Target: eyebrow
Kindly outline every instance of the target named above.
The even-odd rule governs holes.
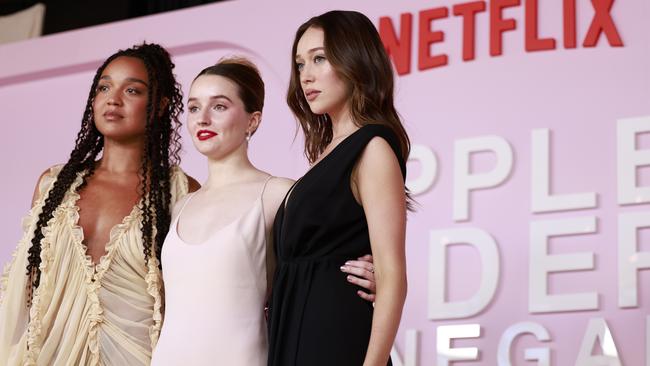
[[[133,82],[143,84],[143,85],[148,87],[148,84],[144,81],[140,79],[131,77],[129,77],[125,79],[128,80],[126,81]],[[100,80],[112,80],[112,78],[108,75],[104,75],[100,77]]]
[[[210,99],[212,100],[217,99],[225,99],[232,103],[232,100],[228,97],[224,95],[220,94],[221,95],[210,96],[209,100]],[[191,102],[197,101],[198,99],[199,98],[192,97],[188,99],[188,103]]]
[[[320,50],[324,50],[324,47],[314,47],[316,48],[309,49],[307,52],[307,54],[311,54],[315,52]],[[295,57],[296,59],[302,56],[299,55],[296,55]]]

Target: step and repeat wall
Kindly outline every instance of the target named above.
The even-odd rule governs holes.
[[[416,212],[409,214],[407,240],[409,292],[393,354],[394,365],[556,365],[650,365],[650,21],[650,2],[641,0],[609,0],[373,1],[331,1],[327,2],[238,0],[115,23],[0,46],[0,79],[2,188],[0,192],[0,262],[7,263],[20,235],[20,218],[27,212],[37,177],[48,166],[68,160],[97,65],[115,51],[144,41],[160,43],[171,51],[185,94],[197,72],[226,55],[244,55],[259,65],[268,89],[262,126],[250,142],[253,163],[275,175],[297,178],[308,169],[295,121],[284,101],[292,59],[291,46],[297,27],[312,16],[336,8],[362,11],[375,23],[394,64],[396,77],[396,103],[413,143],[407,182],[418,203]],[[182,168],[200,181],[206,178],[206,162],[194,149],[185,130]]]

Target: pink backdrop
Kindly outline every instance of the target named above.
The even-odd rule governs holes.
[[[465,1],[437,1],[434,6],[430,1],[399,2],[362,0],[352,4],[375,22],[393,26],[403,48],[400,57],[410,56],[410,70],[397,79],[396,100],[415,148],[408,179],[416,190],[419,209],[408,218],[409,293],[395,351],[397,365],[446,365],[458,356],[462,365],[617,365],[650,365],[650,271],[641,269],[650,266],[650,76],[650,2],[637,0],[566,0],[565,5],[575,4],[576,47],[567,49],[565,19],[574,19],[563,10],[562,2],[540,1],[538,14],[531,11],[537,4],[529,0],[498,10],[507,1],[475,2],[487,8],[475,16],[475,59],[463,61],[463,17],[454,15],[454,8]],[[268,88],[263,123],[250,146],[254,163],[276,175],[297,178],[306,169],[301,140],[294,137],[296,125],[284,101],[288,78],[291,44],[296,27],[311,16],[330,9],[351,7],[347,1],[316,2],[239,0],[121,22],[0,46],[0,103],[4,130],[0,151],[3,167],[0,262],[7,262],[20,236],[19,220],[27,211],[36,178],[48,166],[65,161],[72,147],[96,65],[116,50],[145,40],[162,44],[172,50],[185,94],[193,75],[225,54],[244,54],[259,64]],[[206,177],[205,164],[184,132],[183,168],[200,181]],[[502,33],[503,55],[491,56],[489,31],[497,29],[499,16],[516,20],[516,29]],[[555,49],[526,52],[526,30],[538,19],[538,38],[555,38]],[[507,341],[517,323],[540,332],[516,337],[509,350]],[[411,14],[411,48],[400,28],[401,14]],[[570,235],[552,238],[546,243],[540,233],[567,225]],[[544,265],[559,271],[548,275],[548,291],[530,287],[535,278],[545,282]],[[454,356],[460,347],[476,347],[479,355]],[[543,208],[547,192],[563,202]],[[557,295],[588,294],[559,304]],[[469,197],[468,219],[461,219],[465,197]],[[442,59],[430,56],[447,54],[447,65],[433,66]],[[466,196],[461,189],[472,184],[479,188]],[[465,178],[463,164],[469,155],[469,177]],[[526,351],[531,348],[550,348],[548,363],[544,350]],[[591,25],[600,36],[589,41]],[[630,289],[638,289],[636,301],[631,300]],[[444,337],[464,337],[449,344]],[[500,341],[506,357],[498,358]],[[440,40],[427,47],[426,38]],[[549,171],[544,168],[545,156],[549,156]],[[635,213],[638,231],[630,224]],[[541,203],[534,214],[533,200]],[[489,149],[495,143],[501,155]],[[613,26],[622,46],[613,37]]]

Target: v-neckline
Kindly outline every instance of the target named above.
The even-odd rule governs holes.
[[[80,217],[80,208],[77,203],[80,200],[81,196],[76,190],[82,181],[83,172],[78,174],[77,178],[70,188],[71,202],[71,207],[73,210],[72,227],[74,232],[76,232],[75,238],[75,242],[83,260],[83,263],[91,280],[95,282],[99,279],[108,268],[117,240],[126,230],[130,225],[130,223],[134,218],[141,202],[140,199],[132,208],[128,215],[124,216],[120,222],[112,226],[109,232],[109,238],[104,247],[105,253],[99,257],[97,263],[93,260],[92,256],[88,254],[88,249],[86,244],[84,244],[85,235],[83,227],[79,225]]]
[[[367,125],[363,125],[355,131],[350,134],[342,140],[326,155],[308,169],[306,173],[301,176],[290,188],[287,193],[282,203],[283,210],[287,210],[286,209],[288,205],[289,199],[293,192],[300,182],[319,166],[321,165],[342,145],[366,126]]]

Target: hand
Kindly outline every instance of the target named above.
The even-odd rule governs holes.
[[[341,272],[348,273],[347,280],[351,283],[359,286],[369,291],[370,293],[360,290],[356,292],[360,297],[370,302],[375,302],[376,286],[374,275],[373,255],[367,254],[355,260],[348,260],[341,268]]]

